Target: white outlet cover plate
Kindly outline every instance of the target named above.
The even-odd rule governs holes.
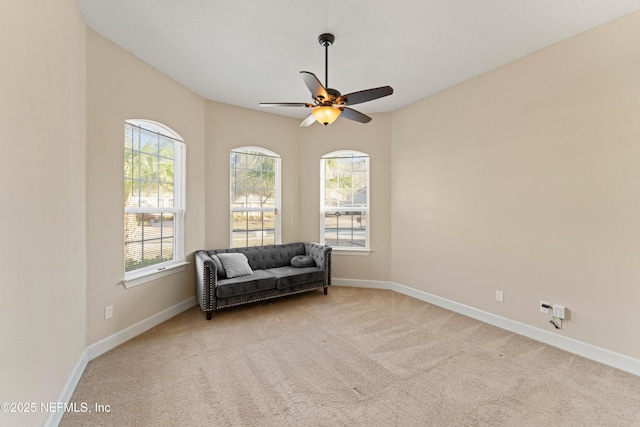
[[[549,305],[549,303],[541,300],[539,306],[540,312],[547,314],[549,314],[549,309],[542,306],[545,305]]]

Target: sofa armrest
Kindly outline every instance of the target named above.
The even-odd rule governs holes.
[[[328,246],[321,245],[317,243],[311,242],[304,242],[305,250],[305,254],[312,257],[316,263],[316,267],[325,270],[326,266],[326,259],[330,254],[332,248]]]
[[[331,286],[331,254],[332,248],[329,246],[325,246],[317,243],[311,242],[304,242],[306,255],[311,256],[314,260],[316,262],[316,266],[325,272],[325,286]]]
[[[196,296],[203,311],[210,312],[214,310],[216,305],[215,289],[217,284],[217,268],[215,263],[205,250],[199,250],[195,252],[196,270]]]

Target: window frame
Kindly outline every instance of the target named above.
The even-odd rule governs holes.
[[[242,146],[233,148],[229,152],[229,243],[229,248],[234,248],[234,228],[233,217],[234,212],[274,212],[274,244],[281,244],[281,156],[274,152],[265,148],[257,146]],[[231,198],[233,193],[233,182],[231,178],[232,171],[231,166],[231,157],[233,153],[247,154],[254,153],[274,158],[275,160],[275,203],[273,208],[243,208],[233,207]],[[235,246],[236,247],[250,247],[248,246]]]
[[[320,160],[320,244],[326,245],[325,227],[326,228],[325,217],[326,213],[332,211],[365,212],[366,221],[365,238],[365,246],[336,246],[332,245],[333,252],[351,255],[368,255],[371,251],[371,241],[370,237],[371,231],[371,210],[370,195],[371,157],[369,154],[355,150],[338,150],[323,155]],[[335,207],[326,205],[325,183],[326,179],[326,160],[333,158],[341,158],[356,157],[362,157],[366,158],[366,207]]]
[[[174,146],[174,174],[173,179],[174,192],[173,196],[174,202],[174,207],[126,207],[126,201],[123,211],[125,216],[129,214],[160,213],[172,213],[174,225],[173,236],[173,259],[130,271],[124,271],[124,278],[122,282],[127,289],[159,278],[185,270],[187,265],[185,252],[186,244],[185,224],[186,206],[186,144],[181,136],[172,129],[161,123],[145,119],[126,119],[124,126],[126,131],[127,125],[137,127],[173,140]],[[123,258],[123,270],[125,270],[125,262]]]

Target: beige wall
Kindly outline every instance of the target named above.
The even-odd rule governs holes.
[[[368,256],[346,255],[337,251],[332,256],[332,277],[339,278],[382,280],[389,280],[390,264],[390,168],[391,114],[375,114],[372,121],[366,125],[343,119],[339,119],[331,125],[326,127],[315,123],[311,127],[299,128],[300,162],[300,211],[301,239],[305,241],[320,241],[320,158],[324,155],[337,150],[357,150],[370,155],[370,240],[371,252]]]
[[[397,282],[553,332],[548,316],[537,310],[540,299],[567,306],[572,320],[559,334],[638,358],[640,354],[640,340],[635,339],[640,318],[640,154],[640,12],[558,44],[393,113],[392,129],[392,279]],[[504,303],[495,302],[496,289],[504,290]]]
[[[123,278],[123,228],[122,197],[123,128],[125,119],[148,119],[167,125],[183,137],[187,145],[186,246],[187,261],[192,261],[194,251],[204,245],[204,157],[204,102],[201,98],[91,30],[87,29],[87,223],[87,265],[88,269],[87,310],[88,344],[94,343],[163,310],[190,298],[194,293],[194,267],[191,263],[186,271],[172,275],[128,289],[119,284]],[[113,319],[104,320],[104,306],[114,306]]]
[[[229,203],[230,192],[229,166],[231,149],[246,146],[257,146],[273,151],[281,156],[281,180],[282,192],[281,209],[282,243],[299,241],[298,203],[299,192],[298,179],[299,168],[298,163],[299,149],[297,120],[289,118],[214,102],[206,102],[206,171],[203,179],[206,184],[206,249],[227,248],[230,244],[230,226]]]
[[[0,216],[0,359],[0,402],[56,402],[85,347],[85,292],[86,288],[85,227],[85,28],[73,0],[63,0],[54,2],[24,1],[3,5],[0,17],[0,124],[2,152],[0,159]],[[50,414],[39,411],[33,414],[0,414],[0,425],[42,425]]]

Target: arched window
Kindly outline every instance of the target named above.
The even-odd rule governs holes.
[[[369,249],[369,158],[367,154],[355,151],[336,151],[323,156],[321,160],[321,198],[320,202],[321,210],[321,243],[340,249]]]
[[[162,124],[147,120],[126,120],[124,127],[124,258],[125,283],[127,287],[146,282],[140,278],[185,264],[184,216],[185,212],[185,145],[180,135]]]
[[[258,147],[238,147],[230,152],[230,247],[243,247],[267,245],[280,243],[280,223],[279,219],[280,199],[280,156],[274,152]]]

